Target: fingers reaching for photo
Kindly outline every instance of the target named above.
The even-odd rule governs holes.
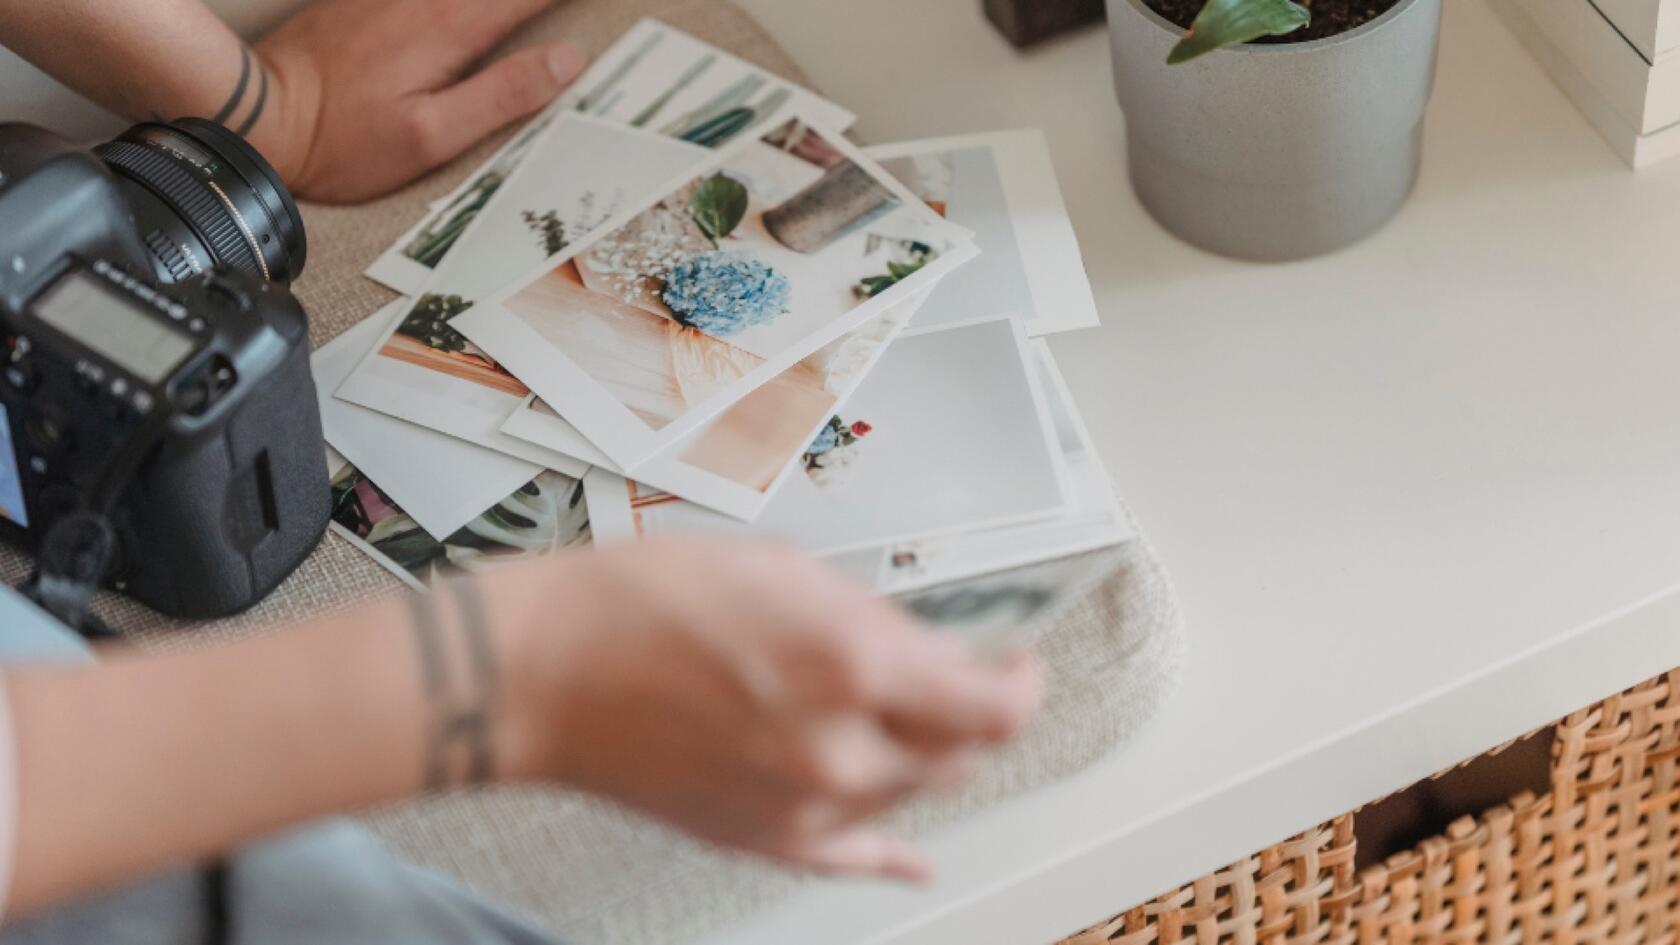
[[[424,97],[418,105],[424,155],[429,160],[442,163],[454,158],[497,129],[539,111],[560,94],[583,70],[588,62],[582,50],[568,43],[522,50],[493,63],[455,85]]]
[[[955,637],[934,637],[916,646],[923,655],[902,660],[892,692],[883,700],[883,719],[891,730],[917,742],[937,746],[970,742],[999,743],[1012,739],[1031,718],[1042,697],[1042,678],[1036,658],[1031,653],[1017,653],[995,668],[982,664],[968,646]]]
[[[433,58],[434,67],[442,78],[459,77],[525,23],[552,5],[554,0],[497,0],[487,3],[482,0],[400,0],[410,7],[404,14],[417,25],[426,24],[415,31],[414,42]]]

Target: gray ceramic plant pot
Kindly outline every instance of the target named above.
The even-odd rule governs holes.
[[[1328,253],[1361,239],[1391,220],[1413,190],[1420,162],[1424,111],[1433,85],[1442,0],[1403,0],[1381,17],[1345,34],[1303,43],[1227,47],[1186,63],[1168,66],[1165,60],[1182,31],[1137,0],[1108,0],[1116,89],[1125,114],[1131,177],[1140,201],[1165,228],[1190,243],[1227,256],[1276,262]]]

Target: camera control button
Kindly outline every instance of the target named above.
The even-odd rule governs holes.
[[[183,305],[177,302],[171,302],[167,308],[167,313],[172,320],[179,321],[184,320],[188,314],[188,309]]]
[[[78,387],[83,394],[90,397],[98,395],[102,391],[105,378],[105,374],[103,368],[95,364],[84,362],[77,365]]]
[[[72,452],[76,443],[72,429],[61,412],[50,406],[38,407],[30,412],[26,420],[25,429],[32,444],[45,453],[57,453]]]
[[[46,476],[49,471],[50,467],[45,457],[38,455],[34,455],[30,457],[29,464],[31,470],[38,476]]]
[[[236,385],[238,378],[237,371],[227,357],[216,354],[207,371],[204,382],[212,400],[219,399]]]
[[[188,329],[196,333],[202,332],[206,330],[207,324],[203,318],[193,317],[187,324]]]
[[[32,363],[25,361],[20,361],[7,365],[4,371],[5,380],[8,386],[22,394],[31,394],[39,385],[39,375]]]
[[[213,396],[208,382],[202,378],[183,385],[174,398],[179,409],[194,416],[201,416],[208,410],[213,400]]]
[[[210,301],[217,306],[243,312],[254,310],[254,301],[241,288],[226,281],[219,280],[208,283],[205,292]]]

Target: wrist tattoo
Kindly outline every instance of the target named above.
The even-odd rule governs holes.
[[[481,595],[473,581],[461,581],[436,594],[414,597],[410,600],[425,698],[432,717],[428,724],[424,783],[428,792],[487,782],[495,771],[492,732],[500,702],[500,688],[493,644]],[[453,611],[453,620],[445,620],[439,609]],[[442,606],[445,594],[453,607]]]
[[[269,88],[269,78],[267,70],[248,46],[241,45],[242,64],[240,77],[235,88],[221,110],[213,117],[214,121],[225,126],[234,127],[229,123],[243,111],[247,113],[238,126],[233,128],[240,136],[248,135],[261,117],[266,107]],[[251,88],[254,81],[256,85],[255,98],[246,112],[247,100],[251,98]]]

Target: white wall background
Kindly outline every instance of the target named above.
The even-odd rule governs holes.
[[[0,49],[0,121],[25,121],[45,126],[73,138],[89,140],[110,135],[127,124],[100,108],[84,100],[5,49]],[[208,0],[210,6],[224,17],[237,31],[249,38],[256,37],[282,20],[291,12],[305,4],[308,0]],[[5,45],[5,37],[0,36],[0,47]]]

